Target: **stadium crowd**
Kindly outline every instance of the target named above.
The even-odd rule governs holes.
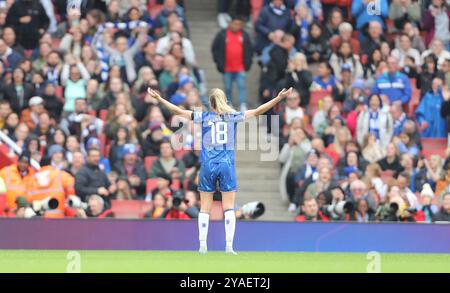
[[[290,202],[289,212],[296,213],[295,221],[391,221],[428,222],[450,221],[450,152],[446,152],[450,113],[450,12],[444,0],[258,0],[219,0],[218,23],[222,29],[215,37],[211,48],[218,71],[223,73],[225,90],[230,101],[233,82],[237,84],[240,110],[247,109],[246,73],[256,58],[261,70],[259,93],[261,102],[267,101],[284,86],[295,89],[285,102],[268,114],[280,114],[280,129],[269,130],[280,137],[281,195]],[[0,203],[0,215],[26,217],[45,209],[45,217],[109,217],[137,209],[140,218],[194,219],[198,213],[197,175],[199,170],[198,151],[193,150],[194,135],[188,122],[180,130],[179,121],[147,94],[147,86],[157,89],[173,103],[189,109],[204,107],[206,90],[202,71],[198,68],[182,0],[132,0],[88,0],[80,15],[77,9],[67,9],[67,1],[35,0],[0,1],[0,130],[22,153],[17,157],[14,147],[0,146],[13,163],[0,171],[0,190],[5,189],[4,204]],[[185,149],[175,149],[171,143],[181,133]],[[113,205],[131,200],[139,205],[125,205],[122,211]],[[57,200],[56,208],[46,209],[51,203],[49,197]],[[254,31],[245,32],[246,22],[253,24]]]

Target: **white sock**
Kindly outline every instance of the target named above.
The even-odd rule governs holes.
[[[207,245],[207,238],[209,222],[209,214],[207,213],[200,212],[198,216],[198,224],[199,236],[200,246],[206,247]]]
[[[225,234],[226,232],[226,247],[232,249],[233,245],[233,241],[235,232],[236,220],[235,211],[232,209],[231,209],[224,211]]]

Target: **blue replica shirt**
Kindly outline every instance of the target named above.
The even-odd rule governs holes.
[[[235,147],[237,123],[244,120],[244,112],[239,112],[229,113],[220,115],[213,112],[199,112],[195,111],[193,114],[193,121],[198,124],[202,124],[202,139],[200,159],[201,162],[234,162],[234,151]]]
[[[393,75],[386,73],[384,73],[377,77],[374,85],[372,89],[372,93],[379,95],[383,94],[389,97],[390,102],[401,101],[403,105],[408,104],[411,97],[411,91],[410,82],[407,76],[402,73],[398,72]]]

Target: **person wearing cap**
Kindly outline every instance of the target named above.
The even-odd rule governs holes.
[[[450,222],[450,192],[447,191],[442,195],[440,199],[442,204],[440,211],[436,214],[435,214],[433,218],[433,222]]]
[[[143,161],[139,158],[138,153],[138,148],[133,144],[125,144],[123,150],[123,159],[116,162],[113,168],[120,176],[125,176],[127,177],[132,189],[133,195],[137,197],[141,197],[145,196],[146,190],[146,181],[147,175],[145,167]]]
[[[435,195],[431,187],[428,183],[425,183],[422,188],[420,195],[422,199],[421,204],[417,209],[423,212],[424,217],[423,221],[428,223],[432,222],[434,216],[439,212],[439,208],[434,204],[432,202],[433,198],[434,200]]]
[[[152,191],[151,189],[151,194],[152,198],[146,198],[147,201],[151,200],[157,195],[155,194],[160,194],[164,196],[167,200],[174,192],[172,188],[171,189],[172,179],[169,174],[165,174],[161,173],[157,178],[157,182],[156,186]]]
[[[88,150],[92,148],[98,149],[102,153],[102,148],[101,141],[96,137],[91,137],[87,140],[85,149]],[[101,170],[103,170],[107,175],[110,171],[111,173],[111,168],[109,159],[103,156],[103,154],[102,154],[99,162],[99,166]]]
[[[194,79],[192,77],[185,75],[181,75],[179,79],[178,88],[178,89],[170,98],[170,102],[176,105],[179,105],[184,104],[185,100],[186,100],[187,96],[192,89],[194,89],[195,83]]]
[[[3,180],[6,186],[6,204],[8,209],[12,211],[16,209],[16,198],[19,196],[26,196],[27,192],[27,182],[31,179],[35,172],[30,164],[31,156],[29,152],[23,151],[19,157],[18,162],[10,165],[0,170],[0,176]]]
[[[28,105],[29,107],[25,109],[21,112],[21,117],[20,121],[26,124],[29,128],[30,129],[34,129],[39,122],[39,118],[40,114],[46,111],[44,107],[44,101],[41,97],[37,96],[34,96],[29,100]]]
[[[50,165],[54,167],[59,170],[63,170],[67,168],[67,163],[65,159],[65,149],[61,146],[57,144],[54,144],[49,147],[47,152],[47,156],[50,161]]]

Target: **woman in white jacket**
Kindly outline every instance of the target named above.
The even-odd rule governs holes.
[[[359,113],[357,121],[357,126],[356,133],[358,142],[361,146],[364,145],[364,139],[369,133],[375,136],[378,144],[384,149],[388,145],[392,138],[393,132],[393,120],[388,107],[383,107],[381,98],[378,95],[372,94],[369,99],[369,106],[363,111]]]
[[[306,155],[311,148],[311,143],[304,130],[300,127],[291,128],[288,143],[285,143],[279,155],[279,162],[283,164],[282,170],[280,176],[279,187],[282,198],[285,201],[290,201],[295,192],[295,183],[293,179],[295,173],[303,163]],[[295,203],[290,209],[296,209]],[[291,125],[296,125],[296,123],[292,123]]]

